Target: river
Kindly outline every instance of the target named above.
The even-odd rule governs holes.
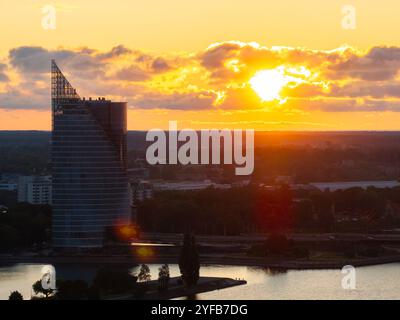
[[[354,290],[342,288],[342,280],[345,275],[339,270],[292,270],[281,272],[256,267],[236,266],[221,266],[215,265],[201,266],[201,276],[213,276],[245,279],[248,283],[245,285],[201,294],[197,295],[197,299],[322,299],[400,299],[400,263],[392,263],[383,265],[360,267],[356,269],[356,286]],[[42,265],[34,264],[19,264],[11,266],[0,267],[0,299],[7,299],[11,291],[16,290],[20,291],[26,300],[31,297],[31,285],[40,278]],[[58,277],[65,279],[79,278],[91,281],[96,269],[92,266],[59,265],[55,267]],[[152,264],[150,267],[153,280],[157,278],[159,265]],[[177,265],[170,265],[171,276],[179,276],[179,269]],[[133,273],[138,273],[137,267],[131,269]]]

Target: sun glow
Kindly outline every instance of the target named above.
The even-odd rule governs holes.
[[[286,86],[291,87],[295,87],[300,83],[304,82],[304,78],[308,78],[310,75],[310,71],[303,67],[297,68],[286,68],[285,66],[281,66],[274,69],[264,70],[258,71],[249,81],[252,88],[262,100],[265,102],[277,100],[281,103],[283,103],[287,100],[281,96],[282,89]]]

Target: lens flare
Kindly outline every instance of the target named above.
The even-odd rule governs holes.
[[[154,252],[152,248],[148,247],[140,247],[136,249],[136,255],[141,258],[148,258],[153,256],[154,254]]]
[[[120,240],[124,240],[126,241],[131,240],[138,237],[138,228],[134,225],[124,225],[117,228],[117,234]]]

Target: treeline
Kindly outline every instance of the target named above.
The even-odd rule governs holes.
[[[0,131],[0,173],[15,173],[24,174],[41,173],[47,170],[49,159],[48,157],[50,144],[50,133],[42,131]]]
[[[19,248],[35,246],[39,248],[44,244],[50,242],[51,214],[51,207],[47,205],[33,205],[25,203],[22,203],[10,208],[8,212],[0,215],[0,252],[15,251]]]
[[[335,181],[385,180],[397,180],[400,176],[400,170],[398,170],[400,159],[400,148],[392,146],[383,147],[377,146],[359,146],[355,147],[351,146],[342,147],[334,146],[328,146],[324,148],[317,148],[305,145],[306,146],[278,146],[272,147],[256,148],[255,153],[255,169],[252,179],[272,182],[276,176],[282,175],[291,176],[294,182],[301,183]]]
[[[277,176],[291,176],[295,182],[302,183],[325,181],[386,180],[394,180],[400,178],[400,145],[398,132],[348,133],[343,132],[329,133],[269,133],[257,132],[255,136],[255,171],[251,177],[254,181],[273,182]],[[22,131],[0,131],[0,173],[38,174],[49,171],[50,132]],[[128,164],[130,168],[145,164],[141,160],[145,159],[146,147],[149,143],[145,141],[146,132],[132,131],[128,133]],[[179,179],[179,173],[187,172],[189,166],[163,166],[163,168],[155,167],[150,167],[151,178]],[[205,170],[204,166],[192,166],[193,176],[200,176],[208,178],[221,178],[234,179],[234,166],[220,166],[224,171],[221,176],[212,171],[218,166],[210,166],[209,170]]]
[[[349,218],[352,230],[367,231],[372,229],[377,230],[388,226],[392,227],[400,223],[399,216],[400,212],[395,211],[400,201],[400,188],[388,189],[380,189],[370,188],[366,190],[359,188],[333,192],[323,192],[316,190],[305,190],[294,192],[284,186],[276,190],[270,190],[251,186],[224,190],[210,188],[198,191],[167,191],[156,193],[153,199],[146,200],[139,204],[138,221],[144,231],[179,233],[191,230],[199,234],[222,235],[236,235],[241,233],[264,232],[304,231],[323,232],[344,231],[343,224],[338,222],[338,217]],[[388,210],[389,204],[392,210]]]

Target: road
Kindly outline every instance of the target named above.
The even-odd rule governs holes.
[[[313,234],[287,234],[287,239],[299,242],[326,242],[331,241],[342,242],[354,242],[387,243],[400,243],[400,234],[370,234],[348,233],[335,233]],[[200,244],[244,244],[264,241],[268,238],[268,234],[245,234],[247,235],[233,236],[226,236],[196,235],[196,241]],[[177,245],[182,244],[182,234],[142,233],[140,240],[141,242],[160,243],[169,243]]]

